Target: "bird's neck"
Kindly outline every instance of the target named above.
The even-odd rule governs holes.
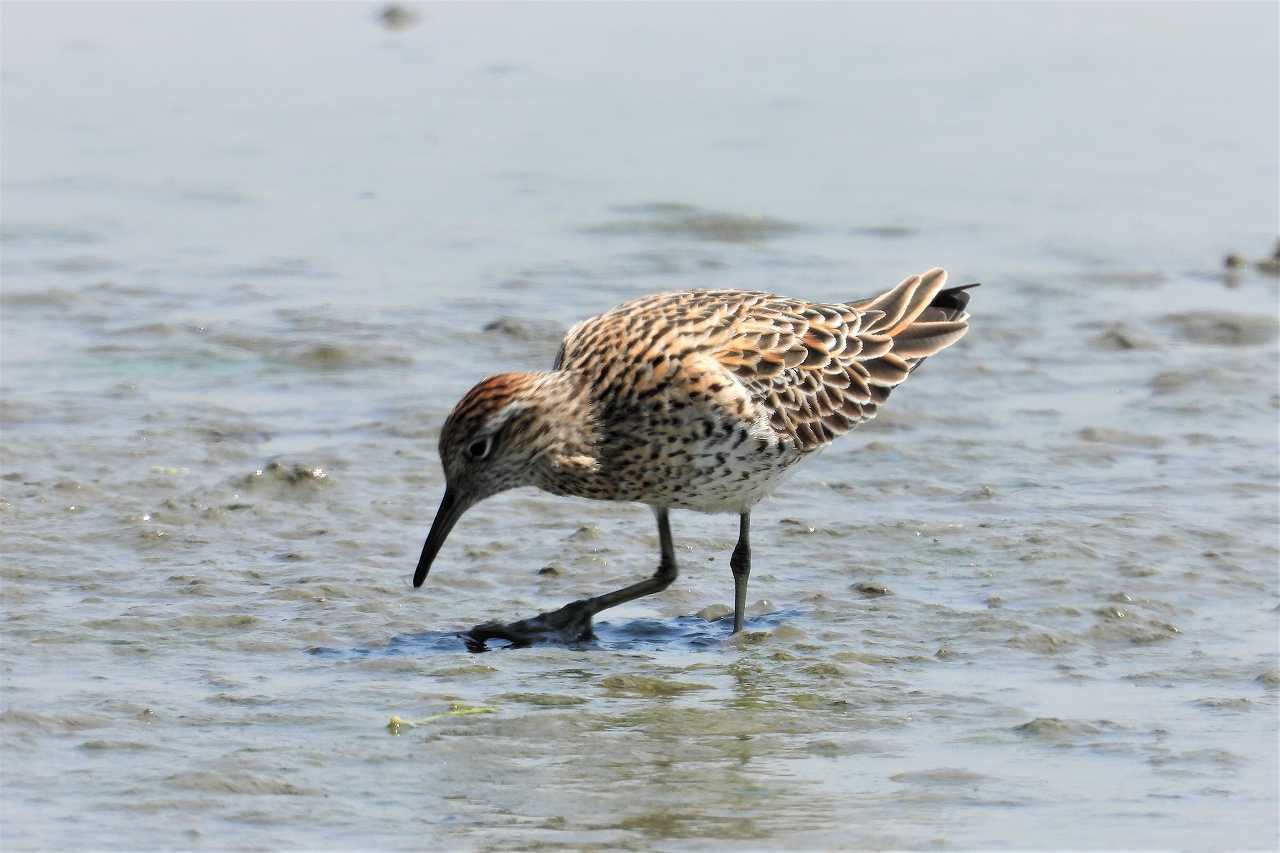
[[[536,396],[538,409],[537,427],[542,433],[536,438],[541,450],[536,476],[538,487],[558,494],[584,494],[585,485],[596,476],[600,468],[599,455],[600,434],[592,404],[589,383],[576,371],[557,370],[538,375]]]

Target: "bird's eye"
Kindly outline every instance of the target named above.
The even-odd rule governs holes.
[[[465,452],[468,458],[474,461],[482,460],[488,456],[492,449],[493,441],[491,436],[472,441],[466,448]]]

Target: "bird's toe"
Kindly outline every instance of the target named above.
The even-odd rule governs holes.
[[[469,649],[476,651],[483,650],[488,640],[503,640],[518,647],[541,643],[570,644],[589,641],[595,638],[592,626],[593,611],[587,600],[573,602],[557,610],[543,613],[533,617],[508,623],[492,621],[475,626],[462,635]]]

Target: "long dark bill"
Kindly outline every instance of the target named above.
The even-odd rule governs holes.
[[[454,490],[447,488],[423,548],[413,579],[413,587],[420,587],[426,579],[432,563],[451,530],[468,505],[460,499]]]

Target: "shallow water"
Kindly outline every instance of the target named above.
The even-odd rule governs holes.
[[[372,7],[336,5],[7,5],[3,9],[2,597],[0,734],[5,848],[1001,847],[1272,847],[1278,827],[1277,279],[1250,268],[1223,274],[1222,254],[1266,255],[1278,228],[1275,6],[433,6],[403,31],[380,27]],[[601,614],[596,644],[468,653],[454,632],[490,618],[519,618],[644,577],[657,557],[648,510],[516,491],[469,512],[420,591],[409,578],[443,486],[434,441],[452,402],[487,372],[547,366],[568,323],[643,292],[736,285],[825,299],[860,297],[936,263],[975,281],[973,333],[914,377],[877,419],[806,465],[755,516],[750,630],[728,638],[734,518],[674,514],[682,577],[664,594]]]

